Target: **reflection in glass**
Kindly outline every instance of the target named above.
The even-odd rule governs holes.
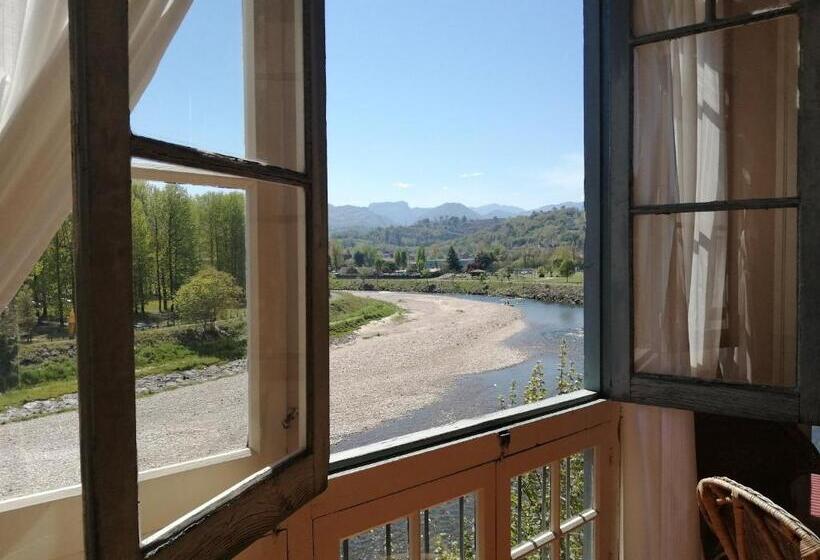
[[[133,273],[135,300],[135,378],[137,399],[137,443],[140,471],[246,447],[248,438],[248,409],[246,287],[246,203],[244,190],[156,182],[135,181],[132,186]]]
[[[795,383],[796,335],[797,209],[773,209],[635,216],[633,226],[634,359],[634,371],[744,383],[791,386]]]
[[[148,84],[139,84],[144,90],[131,115],[132,130],[137,134],[213,152],[251,159],[304,172],[304,98],[301,26],[301,0],[243,2],[193,0]],[[143,53],[131,52],[132,59]]]
[[[697,23],[704,22],[706,10],[705,6],[706,0],[633,0],[632,5],[633,27],[633,34],[637,36],[676,28]]]
[[[635,49],[634,68],[633,179],[633,202],[637,205],[796,196],[796,141],[798,44],[798,21],[795,15],[760,23],[640,46]]]
[[[795,3],[790,0],[717,0],[716,5],[716,17],[723,18],[767,11],[771,9],[785,7]]]

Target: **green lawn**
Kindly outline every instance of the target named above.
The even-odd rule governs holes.
[[[583,273],[577,273],[569,278],[540,278],[536,276],[514,276],[509,279],[503,276],[489,275],[482,277],[474,277],[464,274],[432,278],[391,278],[387,277],[375,278],[330,278],[330,289],[335,290],[377,290],[401,292],[466,294],[529,298],[541,301],[578,305],[583,303]]]
[[[337,338],[353,332],[368,322],[393,315],[402,311],[399,307],[391,303],[374,299],[355,296],[351,294],[340,294],[330,300],[330,338]]]

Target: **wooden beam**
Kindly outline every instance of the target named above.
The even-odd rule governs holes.
[[[307,426],[307,444],[314,457],[314,489],[317,494],[327,488],[330,450],[329,399],[329,335],[326,326],[329,320],[329,292],[327,266],[328,244],[328,226],[326,120],[325,17],[325,0],[304,0],[305,90],[307,98],[305,116],[306,138],[306,165],[312,181],[312,188],[305,193],[306,216],[307,276],[308,283],[306,308],[308,333],[307,374],[307,400],[309,408]]]
[[[219,559],[233,557],[261,537],[273,530],[293,513],[314,497],[312,483],[312,457],[307,451],[285,460],[277,465],[263,469],[144,541],[143,550],[145,559],[168,560],[184,560],[195,558],[200,560]]]
[[[310,180],[305,174],[280,167],[220,154],[200,150],[190,147],[141,136],[133,135],[131,139],[131,150],[134,157],[197,169],[285,185],[307,188],[310,184]]]
[[[134,559],[139,557],[139,541],[132,307],[130,147],[128,65],[128,6],[125,0],[69,0],[69,12],[76,285],[80,445],[86,559]]]

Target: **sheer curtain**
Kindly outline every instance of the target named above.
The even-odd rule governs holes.
[[[695,200],[714,200],[725,187],[725,176],[714,172],[724,158],[723,129],[719,97],[722,61],[720,45],[712,44],[713,39],[702,36],[653,45],[648,55],[635,60],[634,96],[642,101],[634,116],[634,184],[644,191],[632,193],[637,204],[657,204]],[[695,493],[697,478],[693,413],[686,411],[628,404],[623,406],[622,431],[622,558],[663,558],[671,560],[694,560],[700,558],[699,521]],[[687,304],[700,309],[681,309],[672,316],[689,316],[689,323],[703,324],[712,320],[703,301],[713,298],[724,288],[717,278],[708,274],[725,259],[725,251],[702,253],[689,261],[696,230],[711,237],[724,226],[717,220],[685,215],[676,227],[656,228],[635,222],[634,244],[651,244],[653,254],[668,260],[669,266],[641,268],[642,262],[634,262],[635,293],[650,300],[647,305],[636,306],[634,319],[636,340],[646,336],[659,351],[653,355],[652,369],[689,374],[690,360],[700,363],[712,359],[706,339],[688,340],[693,325],[651,313],[655,310]],[[704,0],[637,0],[632,6],[636,33],[681,26],[703,18]],[[708,63],[698,64],[698,50],[708,53]],[[636,352],[636,367],[645,358]],[[694,288],[693,298],[680,297]],[[652,130],[646,137],[636,132]]]
[[[67,4],[65,0],[1,0],[0,5],[0,264],[0,309],[9,303],[63,220],[71,213],[72,197]],[[129,10],[129,27],[131,108],[135,105],[152,77],[162,55],[193,0],[131,0]]]

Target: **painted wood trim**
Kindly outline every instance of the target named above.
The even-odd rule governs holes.
[[[798,222],[799,233],[798,260],[798,379],[800,395],[799,417],[801,422],[820,425],[820,322],[820,218],[820,124],[820,2],[807,1],[802,4],[800,12],[800,58],[799,79],[800,105],[798,115],[798,187],[801,198]]]
[[[699,33],[703,33],[765,21],[795,13],[799,10],[801,3],[795,2],[787,6],[725,18],[716,19],[707,17],[704,22],[683,26],[668,30],[646,34],[632,39],[631,44],[635,46],[675,39]]]
[[[694,411],[776,421],[797,422],[799,414],[799,396],[795,391],[791,390],[749,385],[731,384],[670,376],[641,374],[633,376],[631,386],[632,399],[643,404],[685,409]]]
[[[268,467],[251,476],[187,515],[145,540],[142,546],[145,559],[203,559],[232,557],[275,528],[314,496],[310,482],[312,477],[312,456],[303,452],[274,466]]]
[[[126,0],[69,0],[69,22],[75,246],[80,447],[85,553],[88,559],[139,558],[139,538],[133,338],[131,250],[130,143],[128,61],[128,8]]]
[[[327,327],[329,320],[329,290],[327,269],[329,228],[328,223],[327,177],[325,31],[325,0],[303,0],[304,6],[305,92],[306,97],[305,120],[306,164],[313,186],[305,192],[307,230],[306,234],[307,258],[307,318],[308,340],[306,393],[308,406],[307,431],[307,446],[313,457],[314,494],[318,494],[325,490],[328,480],[330,449],[329,400],[329,333]]]
[[[631,124],[632,60],[629,39],[631,15],[631,0],[602,0],[602,96],[600,117],[602,125],[602,197],[601,228],[603,244],[602,265],[601,363],[602,367],[602,392],[611,399],[629,400],[629,381],[632,360],[631,319],[632,294],[631,285],[631,249],[630,245],[631,225],[629,210],[631,185]]]
[[[205,151],[190,147],[143,136],[131,135],[131,152],[134,157],[223,174],[292,186],[306,188],[310,187],[311,181],[306,174],[276,166],[269,165],[236,157]]]
[[[483,492],[486,504],[495,503],[492,489],[495,485],[495,465],[485,464],[471,469],[432,481],[423,485],[405,488],[374,500],[320,517],[314,517],[314,546],[317,553],[316,560],[335,560],[338,556],[339,540],[404,517],[418,516],[419,511],[470,493],[476,493],[479,501]],[[494,537],[484,534],[485,558],[493,556],[488,551],[494,549],[493,543],[486,540]],[[484,514],[484,508],[476,509]]]
[[[601,205],[602,201],[601,86],[601,0],[584,0],[584,150],[585,154],[584,203],[586,222],[584,278],[584,387],[592,391],[600,391],[602,386],[601,340],[602,336],[602,286],[601,282],[602,274],[602,222]]]

